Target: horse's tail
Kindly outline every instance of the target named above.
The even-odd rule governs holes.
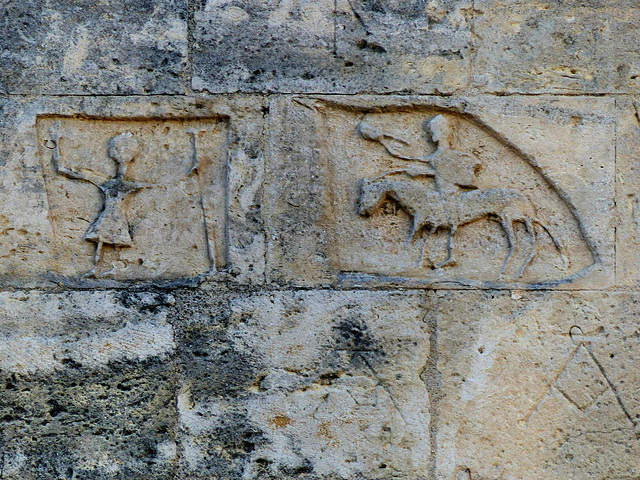
[[[538,225],[545,231],[552,241],[561,258],[563,262],[563,267],[565,270],[569,268],[570,263],[567,255],[566,254],[566,250],[562,242],[557,239],[546,224],[538,218],[531,218],[532,222]],[[532,233],[535,235],[535,232]]]

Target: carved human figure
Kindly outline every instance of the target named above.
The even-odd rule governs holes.
[[[125,199],[130,195],[143,189],[163,186],[152,184],[148,184],[126,180],[126,174],[129,166],[140,153],[140,147],[138,142],[129,131],[112,137],[108,143],[108,156],[117,163],[116,173],[114,177],[106,181],[101,177],[90,171],[78,172],[60,164],[60,142],[62,137],[57,137],[53,153],[53,165],[57,173],[69,179],[78,180],[93,184],[101,190],[103,198],[103,209],[83,236],[85,240],[95,243],[94,266],[85,276],[102,277],[110,275],[115,269],[115,264],[119,259],[119,253],[120,249],[133,246],[133,242],[125,209]],[[100,272],[104,251],[107,247],[113,249],[114,253],[111,269],[104,272]]]
[[[383,145],[390,155],[401,160],[417,162],[423,164],[401,169],[391,170],[383,173],[380,177],[398,173],[405,173],[411,177],[427,176],[434,177],[437,190],[443,193],[459,192],[462,188],[475,188],[475,178],[482,165],[470,155],[453,149],[451,145],[452,130],[448,119],[441,115],[437,115],[425,124],[425,130],[437,147],[433,153],[423,156],[414,157],[403,155],[396,144],[407,144],[407,142],[388,134],[380,132],[376,129],[364,123],[359,126],[359,132],[365,139],[378,142]]]
[[[465,190],[477,188],[475,184],[475,178],[482,165],[470,155],[451,149],[451,127],[447,118],[441,115],[437,115],[425,124],[425,129],[437,146],[436,150],[432,153],[424,156],[414,157],[404,155],[399,151],[398,144],[408,144],[404,141],[388,134],[383,133],[364,123],[357,128],[364,139],[380,142],[390,155],[401,160],[417,162],[421,164],[406,168],[387,171],[375,178],[382,178],[389,175],[403,173],[411,177],[429,176],[434,178],[436,190],[440,195],[443,210],[448,228],[447,259],[435,266],[439,268],[456,265],[453,249],[453,239],[457,226],[454,220],[459,213],[451,210],[456,204],[445,200],[447,196],[457,196]],[[431,230],[426,234],[430,235],[435,232]]]

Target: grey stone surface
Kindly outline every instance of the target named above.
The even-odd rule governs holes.
[[[450,93],[467,85],[469,73],[470,0],[456,0],[439,2],[405,1],[384,2],[339,0],[264,2],[256,0],[225,1],[211,0],[195,4],[193,42],[191,53],[194,74],[192,83],[194,90],[214,93],[242,91],[261,92],[389,92]]]
[[[423,376],[430,357],[429,324],[425,318],[430,302],[422,293],[330,291],[311,292],[279,292],[231,297],[228,310],[209,307],[209,321],[191,324],[180,330],[177,340],[183,379],[178,400],[181,454],[180,471],[197,478],[421,479],[427,478],[432,463],[430,433],[429,395]]]
[[[67,0],[52,2],[40,0],[16,1],[10,0],[2,3],[2,40],[0,48],[0,90],[12,93],[55,94],[139,94],[184,93],[186,85],[185,73],[187,57],[187,4],[185,0],[148,0],[95,2]]]
[[[502,92],[590,93],[624,93],[637,92],[640,87],[640,51],[638,47],[640,10],[636,1],[616,0],[606,2],[573,0],[535,2],[524,0],[476,0],[474,17],[475,53],[473,61],[473,85],[482,91],[494,93]]]
[[[0,367],[3,379],[0,385],[2,476],[8,479],[90,478],[95,479],[135,478],[171,478],[176,455],[175,430],[177,417],[174,400],[175,376],[173,329],[168,322],[167,309],[174,301],[171,295],[145,292],[84,292],[51,294],[35,291],[18,291],[13,293],[3,292],[0,310]]]
[[[270,281],[303,285],[390,285],[433,286],[441,288],[514,286],[530,288],[606,288],[614,283],[614,240],[613,231],[615,115],[614,103],[610,99],[494,98],[388,97],[288,97],[272,102],[271,148],[267,184],[269,235],[268,264]],[[447,139],[440,138],[430,123],[436,117],[447,124]],[[448,162],[453,158],[464,158],[469,170]],[[441,163],[437,171],[421,165],[431,161]]]

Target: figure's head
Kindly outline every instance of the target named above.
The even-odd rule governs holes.
[[[441,115],[437,115],[428,122],[427,127],[428,132],[430,132],[433,141],[439,144],[442,143],[448,144],[450,140],[451,133],[451,129],[448,121],[445,117]]]
[[[135,158],[140,152],[140,147],[138,142],[130,132],[125,132],[127,133],[120,134],[110,139],[108,143],[108,152],[111,158],[121,164],[126,164]]]

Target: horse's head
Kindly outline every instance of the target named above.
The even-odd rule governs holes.
[[[384,196],[380,187],[379,183],[374,180],[364,178],[360,181],[361,192],[358,204],[358,214],[364,216],[369,216],[373,214],[382,201]]]

